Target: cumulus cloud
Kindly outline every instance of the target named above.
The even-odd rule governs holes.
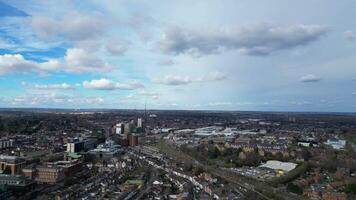
[[[38,35],[42,37],[49,38],[60,36],[63,36],[70,40],[75,41],[80,41],[92,39],[99,36],[103,35],[105,32],[105,26],[107,25],[103,19],[102,14],[98,13],[91,13],[91,14],[75,12],[70,12],[62,17],[61,19],[52,19],[47,17],[41,16],[35,16],[31,18],[30,24]]]
[[[65,71],[72,72],[80,73],[83,72],[106,72],[111,70],[112,66],[93,54],[93,53],[83,49],[77,48],[70,48],[72,49],[68,49],[66,54],[64,58],[64,62],[63,63]]]
[[[128,50],[130,43],[129,41],[120,39],[111,39],[109,40],[108,40],[106,45],[106,49],[111,55],[118,56],[122,55]]]
[[[107,90],[113,90],[117,89],[122,90],[132,90],[145,87],[144,86],[144,85],[138,81],[134,80],[130,81],[127,83],[120,83],[116,82],[106,79],[102,78],[102,79],[88,81],[84,81],[83,83],[83,87],[88,89]]]
[[[142,41],[146,42],[152,38],[153,36],[153,30],[155,26],[157,23],[151,16],[140,13],[135,13],[129,21],[128,24],[136,33],[140,38]]]
[[[161,94],[156,92],[141,91],[140,92],[139,90],[138,95],[144,97],[149,97],[154,99],[158,99]]]
[[[62,60],[58,59],[54,59],[43,62],[37,62],[25,59],[21,54],[8,54],[0,55],[0,75],[11,73],[26,72],[35,72],[44,73],[56,71],[61,71],[78,73],[91,72],[106,72],[111,70],[112,66],[91,53],[83,49],[75,48],[71,48],[67,50],[66,54]]]
[[[12,100],[12,104],[17,105],[37,105],[48,104],[55,103],[53,104],[62,103],[71,102],[71,98],[67,95],[50,92],[52,93],[30,93],[22,95],[16,97]]]
[[[155,79],[154,82],[157,83],[167,85],[173,85],[171,86],[180,85],[185,85],[193,82],[191,78],[188,76],[180,76],[172,75],[168,75],[164,77],[162,78],[164,79]]]
[[[356,32],[351,30],[346,31],[344,32],[344,36],[347,40],[352,41],[354,41],[356,38]]]
[[[264,23],[263,23],[249,27],[246,27],[232,31],[228,31],[200,32],[187,31],[176,27],[167,29],[164,33],[159,43],[160,50],[165,53],[171,53],[176,55],[181,54],[189,54],[193,56],[199,56],[209,54],[217,54],[223,52],[224,50],[235,49],[244,54],[259,56],[257,55],[267,55],[279,50],[290,49],[299,46],[308,44],[315,41],[328,32],[328,28],[320,25],[306,25],[302,24],[285,26],[280,26]]]
[[[159,84],[161,84],[174,86],[181,85],[185,85],[196,82],[216,81],[220,81],[225,79],[227,78],[225,74],[221,72],[212,72],[202,76],[194,78],[193,78],[189,76],[169,75],[167,75],[164,77],[160,79],[157,78],[152,81]]]
[[[317,76],[312,74],[307,74],[309,75],[302,76],[300,79],[301,82],[318,82],[322,79],[321,78]]]
[[[45,90],[56,90],[60,89],[65,90],[71,90],[76,89],[78,85],[76,84],[60,83],[62,84],[36,84],[34,85],[34,89]]]
[[[79,106],[88,106],[88,104],[93,105],[101,105],[105,102],[103,98],[99,97],[82,96],[74,95],[64,94],[53,92],[49,92],[33,93],[33,92],[17,96],[11,99],[7,99],[6,103],[11,104],[17,106],[41,106],[45,105],[50,106],[58,106],[56,105],[60,104],[63,106],[69,105],[72,106],[74,105]]]
[[[28,60],[27,60],[20,54],[3,54],[5,55],[0,55],[0,75],[17,72],[41,72],[60,69],[59,68],[59,63],[56,61],[52,60],[45,62],[40,63]]]
[[[212,72],[203,77],[202,81],[218,81],[223,80],[227,78],[226,74],[222,73],[223,72],[219,72],[215,71],[217,72]]]
[[[170,66],[174,65],[174,64],[173,60],[169,59],[165,60],[162,60],[159,62],[158,63],[159,66]]]

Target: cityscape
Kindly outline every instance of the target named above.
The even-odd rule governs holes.
[[[0,0],[0,200],[356,200],[356,20],[356,1],[314,0],[287,1],[283,0],[181,0],[177,1],[149,0]]]
[[[356,114],[289,113],[262,112],[161,111],[157,110],[109,110],[95,111],[85,110],[3,109],[1,113],[0,131],[7,134],[1,138],[1,169],[0,182],[2,186],[1,199],[287,199],[351,199],[355,198],[356,144]]]

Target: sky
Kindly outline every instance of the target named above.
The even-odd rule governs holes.
[[[296,1],[274,0],[265,1],[257,0],[181,0],[177,1],[157,0],[19,0],[0,0],[0,107],[81,108],[143,109],[146,105],[148,109],[268,111],[356,112],[356,22],[356,0],[300,0]]]

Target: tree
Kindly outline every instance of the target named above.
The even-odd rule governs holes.
[[[222,156],[224,157],[229,156],[233,154],[233,152],[231,148],[225,148],[221,153]]]
[[[308,149],[304,148],[303,147],[301,153],[304,160],[304,161],[308,161],[312,156]]]
[[[198,166],[194,166],[193,171],[194,175],[198,175],[204,172],[204,169],[202,167]]]
[[[220,152],[218,148],[215,146],[208,149],[208,156],[210,159],[214,159],[220,156]]]
[[[183,168],[185,172],[192,171],[193,167],[193,165],[189,163],[185,163],[187,164],[184,164],[184,168]]]
[[[345,192],[349,194],[353,194],[356,195],[356,184],[352,183],[354,184],[350,184],[346,186]]]
[[[245,164],[249,166],[258,166],[261,162],[261,157],[257,154],[254,152],[250,152],[252,153],[248,153],[245,160]]]
[[[293,183],[289,183],[287,186],[287,190],[290,192],[300,195],[303,193],[303,190],[297,185]]]

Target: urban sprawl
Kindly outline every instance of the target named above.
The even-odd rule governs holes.
[[[126,110],[58,110],[1,110],[0,115],[0,199],[80,199],[84,200],[99,199],[150,199],[154,200],[187,199],[265,199],[295,200],[300,199],[331,200],[341,200],[356,199],[356,115],[328,113],[323,114],[313,113],[237,112]]]

